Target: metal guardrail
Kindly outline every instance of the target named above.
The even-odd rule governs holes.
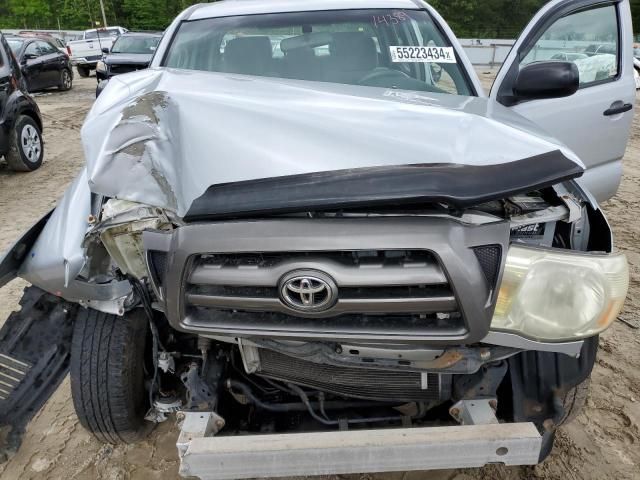
[[[492,67],[501,65],[505,60],[513,44],[514,43],[503,43],[475,44],[463,44],[463,47],[466,53],[473,65],[486,66]]]

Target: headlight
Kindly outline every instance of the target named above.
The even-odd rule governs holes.
[[[620,253],[602,255],[512,246],[509,250],[495,311],[491,326],[492,330],[506,331],[536,340],[554,342],[575,340],[595,335],[605,330],[615,320],[623,305],[629,282],[628,264],[624,254]]]
[[[96,70],[97,72],[106,73],[107,71],[107,67],[104,61],[98,61],[97,65],[96,66]]]

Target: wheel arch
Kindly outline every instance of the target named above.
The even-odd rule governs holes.
[[[19,115],[24,115],[30,117],[37,125],[39,129],[42,135],[43,129],[43,124],[42,119],[39,113],[34,110],[31,106],[26,105],[19,109]]]

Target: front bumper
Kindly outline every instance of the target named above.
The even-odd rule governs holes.
[[[456,426],[366,430],[286,434],[229,436],[211,436],[225,423],[214,412],[202,413],[187,413],[177,445],[181,461],[180,475],[216,480],[382,472],[481,467],[493,463],[509,465],[533,465],[539,462],[542,446],[542,437],[533,423],[492,423]]]
[[[84,66],[95,67],[96,63],[102,58],[101,54],[96,56],[71,58],[71,62],[73,66],[77,66],[79,65]]]

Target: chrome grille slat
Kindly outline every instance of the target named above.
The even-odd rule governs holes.
[[[185,298],[188,304],[195,306],[223,309],[254,310],[259,310],[280,311],[281,303],[277,298],[258,298],[244,297],[216,296],[197,294],[187,294]]]
[[[338,262],[327,259],[318,258],[304,261],[284,261],[272,267],[246,266],[236,267],[209,265],[205,264],[195,267],[189,278],[190,283],[202,285],[250,286],[254,287],[265,286],[276,286],[280,278],[290,271],[300,269],[321,270],[338,281],[339,285],[343,287],[413,285],[427,284],[432,285],[447,284],[447,279],[440,267],[435,263],[414,263],[401,266],[386,266],[382,264],[364,265],[356,267],[342,265]]]
[[[346,314],[429,314],[454,312],[458,310],[457,302],[447,283],[447,278],[437,261],[430,252],[424,250],[402,251],[363,251],[324,252],[324,256],[317,253],[291,252],[274,252],[264,255],[257,253],[227,255],[223,254],[201,255],[194,260],[185,291],[185,305],[217,309],[256,312],[261,311],[274,312],[310,318],[335,317]],[[330,277],[337,285],[338,299],[331,307],[323,311],[306,312],[293,309],[280,298],[279,288],[282,279],[292,271],[319,272]]]
[[[445,321],[440,321],[433,315],[384,315],[346,314],[336,317],[307,318],[303,317],[263,311],[258,312],[219,310],[192,306],[188,311],[187,328],[204,328],[209,325],[215,325],[216,331],[226,335],[246,334],[252,336],[259,336],[267,331],[278,331],[281,338],[310,338],[318,336],[318,332],[336,339],[349,338],[363,338],[368,340],[397,339],[426,335],[433,339],[441,338],[448,335],[463,335],[466,330],[461,318],[458,314]]]
[[[326,316],[332,316],[348,313],[374,314],[379,313],[441,313],[457,311],[457,304],[455,298],[448,295],[444,296],[423,298],[380,298],[340,299],[331,310],[326,312]],[[220,296],[213,296],[197,294],[186,294],[186,301],[189,305],[221,309],[232,309],[253,311],[258,310],[265,310],[283,313],[291,313],[291,310],[284,305],[276,298],[263,298]],[[314,317],[325,316],[321,314],[313,314]]]

